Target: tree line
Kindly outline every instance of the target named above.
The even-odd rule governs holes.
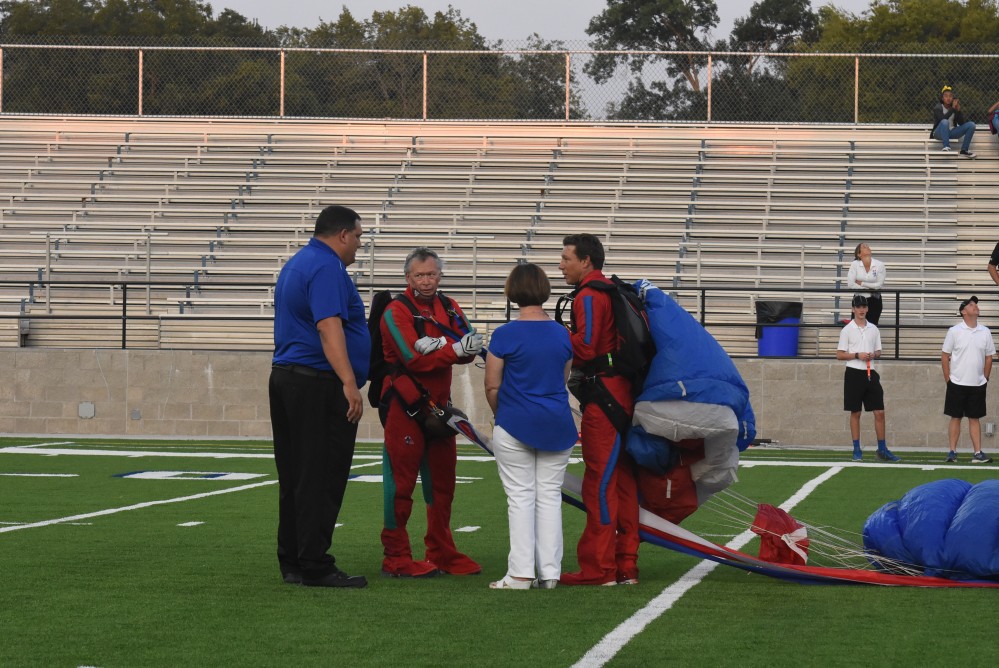
[[[138,98],[136,50],[19,48],[17,44],[143,46],[142,109],[149,115],[276,115],[279,103],[281,48],[287,49],[284,65],[284,113],[288,116],[384,118],[421,118],[423,113],[423,51],[473,51],[465,54],[428,53],[428,118],[561,119],[566,114],[564,43],[533,34],[526,39],[526,53],[502,54],[503,42],[488,42],[456,8],[430,15],[413,4],[360,19],[344,7],[337,19],[310,28],[282,26],[272,30],[228,8],[216,14],[210,4],[193,0],[3,0],[0,7],[5,112],[135,114]],[[845,53],[883,54],[864,59],[860,74],[861,122],[930,122],[929,109],[944,82],[958,89],[964,105],[980,123],[997,93],[992,82],[999,61],[991,58],[922,57],[902,59],[889,54],[993,54],[999,42],[997,0],[875,0],[859,16],[827,5],[814,10],[810,0],[759,0],[735,23],[728,37],[714,38],[719,19],[716,0],[607,0],[605,9],[590,20],[587,30],[592,50],[616,52],[586,56],[582,72],[598,84],[626,77],[626,90],[601,109],[589,109],[583,103],[578,82],[571,86],[568,115],[575,120],[595,115],[624,120],[705,120],[710,82],[712,121],[849,122],[853,120],[854,59],[850,58],[794,58],[768,54]],[[245,50],[165,50],[169,46],[241,47]],[[334,53],[310,52],[322,48],[358,50]],[[406,52],[373,54],[378,49]]]

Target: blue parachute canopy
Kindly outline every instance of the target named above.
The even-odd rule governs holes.
[[[878,561],[878,556],[924,567],[924,574],[957,579],[999,579],[999,478],[973,484],[957,479],[946,479],[925,484],[910,490],[901,499],[887,503],[872,514],[865,523],[863,533],[864,545],[873,564],[885,566]]]
[[[755,439],[755,420],[748,389],[733,361],[713,336],[692,316],[659,288],[649,287],[644,296],[652,334],[657,350],[641,393],[635,401],[661,402],[673,400],[725,406],[731,409],[738,423],[737,447],[741,452]]]

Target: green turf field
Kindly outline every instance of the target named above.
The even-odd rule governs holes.
[[[999,594],[996,590],[813,586],[785,583],[643,544],[640,586],[493,592],[487,584],[505,573],[507,539],[505,499],[493,462],[472,446],[460,446],[459,479],[453,519],[457,545],[484,566],[483,576],[404,580],[380,578],[382,507],[379,444],[359,445],[333,550],[343,570],[369,576],[368,589],[334,590],[285,585],[279,576],[275,555],[277,484],[269,443],[74,440],[0,439],[0,666],[483,666],[653,666],[864,666],[999,666],[995,636]],[[745,452],[736,491],[757,501],[780,504],[832,467],[843,467],[803,498],[791,513],[809,522],[858,533],[869,513],[918,484],[949,476],[975,482],[996,476],[999,466],[942,465],[942,455],[903,453],[903,465],[849,464],[848,453],[767,449]],[[575,570],[575,543],[583,525],[583,513],[565,506],[565,570]],[[700,510],[683,524],[723,544],[737,535]],[[410,533],[421,543],[424,516],[415,511]]]

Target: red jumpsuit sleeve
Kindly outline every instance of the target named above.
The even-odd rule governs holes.
[[[573,366],[580,366],[612,351],[611,341],[614,335],[613,313],[609,295],[603,292],[583,288],[574,300],[572,306],[575,331],[569,333],[574,357]]]

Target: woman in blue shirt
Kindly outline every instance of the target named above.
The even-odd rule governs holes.
[[[494,330],[491,339],[485,369],[486,398],[496,417],[492,445],[508,501],[510,548],[507,573],[501,580],[491,583],[489,587],[501,589],[554,588],[560,576],[563,550],[561,489],[567,464],[578,434],[570,409],[566,384],[572,360],[572,351],[568,331],[549,317],[542,307],[551,293],[550,282],[543,270],[535,264],[520,264],[512,270],[505,284],[505,296],[519,306],[519,318]]]

